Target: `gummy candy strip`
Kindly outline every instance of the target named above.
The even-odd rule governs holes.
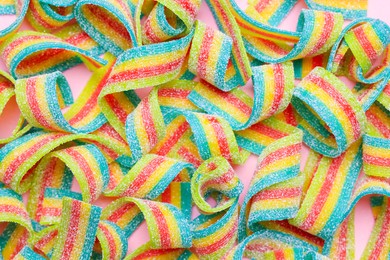
[[[77,2],[74,8],[74,15],[80,26],[97,42],[106,50],[118,57],[123,51],[138,46],[136,38],[132,11],[129,4],[125,1],[119,0],[120,1],[113,0],[105,1],[95,0],[91,1],[81,0]]]
[[[242,89],[235,89],[229,92],[224,92],[217,89],[211,85],[205,82],[201,82],[196,85],[194,89],[188,97],[194,104],[211,114],[215,114],[223,117],[227,120],[234,130],[240,130],[245,129],[258,122],[268,118],[286,109],[291,99],[294,86],[294,77],[293,66],[291,62],[281,64],[264,65],[252,68],[253,74],[252,78],[254,91],[254,99],[250,98]]]
[[[125,135],[124,118],[126,118],[127,114],[122,118],[115,117],[111,111],[110,97],[112,94],[128,90],[140,89],[149,86],[154,86],[162,84],[174,79],[179,73],[184,61],[193,35],[193,30],[188,35],[178,40],[168,42],[155,45],[148,45],[130,49],[119,56],[103,89],[99,96],[99,105],[110,123],[124,139]]]
[[[63,71],[85,60],[86,64],[91,64],[94,68],[98,68],[106,64],[105,60],[94,55],[90,52],[74,46],[53,35],[38,32],[28,31],[22,31],[7,39],[0,48],[1,56],[11,74],[15,78],[27,77],[47,73],[59,70]],[[88,36],[85,40],[89,40]]]
[[[355,235],[354,228],[355,230],[354,223],[354,211],[353,213],[341,223],[333,235],[333,238],[326,243],[323,252],[323,254],[327,256],[331,259],[351,259],[355,258]]]
[[[250,205],[253,197],[264,189],[273,185],[295,177],[299,174],[299,168],[301,156],[302,142],[302,131],[298,131],[290,135],[279,139],[278,139],[263,150],[259,157],[255,172],[253,176],[247,193],[245,197],[240,211],[239,232],[239,241],[246,237],[246,221],[250,209]]]
[[[69,198],[63,198],[63,209],[60,222],[58,226],[58,235],[56,243],[54,247],[53,255],[51,257],[54,259],[90,259],[98,227],[101,210],[99,207],[83,202]]]
[[[0,43],[3,43],[7,38],[12,36],[19,28],[28,10],[30,0],[19,0],[13,2],[14,4],[17,18],[7,27],[3,29],[0,30]]]
[[[361,18],[353,21],[344,28],[333,46],[330,53],[328,62],[327,69],[337,75],[344,75],[355,81],[367,84],[372,84],[387,78],[389,71],[389,49],[387,46],[389,39],[386,34],[390,29],[388,25],[380,20],[368,18]],[[379,66],[373,67],[371,66],[383,53],[385,57]],[[351,44],[354,51],[350,48],[346,41],[345,35],[348,35],[349,44]],[[368,69],[370,69],[369,73],[365,73]]]
[[[257,21],[244,13],[234,0],[227,1],[229,8],[236,20],[241,31],[247,52],[255,58],[261,61],[271,63],[275,63],[307,57],[316,56],[329,50],[336,40],[342,30],[343,18],[341,14],[326,12],[307,10],[303,10],[299,18],[298,28],[297,32],[292,32],[279,29],[262,23]]]
[[[164,5],[157,3],[154,7],[143,25],[142,30],[142,39],[144,44],[149,44],[163,42],[171,39],[178,36],[186,31],[186,27],[182,20],[180,19],[171,12],[167,13]]]
[[[75,146],[55,151],[47,155],[49,157],[55,157],[60,159],[71,171],[80,186],[80,188],[84,201],[88,202],[92,202],[98,199],[107,186],[109,181],[109,171],[107,162],[100,150],[94,144],[83,145]]]
[[[239,211],[237,199],[230,208],[224,211],[210,215],[201,215],[192,221],[192,225],[194,226],[193,233],[193,245],[192,250],[198,257],[208,259],[221,259],[234,245],[237,238],[238,226],[238,215]]]
[[[124,197],[116,200],[110,204],[103,210],[102,219],[110,221],[117,224],[125,233],[127,238],[143,220],[145,218],[149,233],[150,241],[149,241],[151,248],[167,249],[172,248],[186,248],[190,247],[192,243],[190,226],[187,219],[182,212],[172,205],[164,203],[127,197]]]
[[[73,7],[77,0],[68,1],[42,0],[31,0],[30,3],[29,8],[26,15],[26,19],[35,30],[45,32],[51,32],[61,28],[65,26],[71,22],[74,18],[73,11]]]
[[[232,70],[231,74],[232,75],[228,77],[236,82],[236,85],[244,86],[250,78],[252,74],[249,59],[247,55],[241,35],[240,29],[233,15],[229,9],[228,3],[224,0],[207,0],[206,2],[211,10],[219,28],[223,32],[230,37],[231,37],[233,45],[232,46],[232,54],[231,65],[228,66],[228,70]],[[229,88],[231,89],[234,87],[233,85]]]
[[[14,85],[15,85],[15,81],[12,77],[12,76],[5,72],[0,70],[0,115],[3,113],[4,109],[8,103],[11,99],[11,98],[15,96]],[[23,117],[20,117],[17,124],[16,125],[10,136],[4,138],[0,138],[0,144],[4,144],[9,142],[13,140],[22,135],[32,127],[29,126],[23,127],[24,120]]]
[[[361,259],[387,259],[390,255],[390,218],[390,200],[387,196],[383,202],[384,202],[380,209],[379,214],[375,222],[375,225],[372,232],[367,245],[364,251]]]
[[[316,248],[308,243],[293,236],[275,231],[267,230],[257,232],[247,237],[240,243],[231,249],[224,259],[231,259],[236,260],[241,259],[244,257],[259,257],[260,254],[274,254],[274,256],[267,259],[277,259],[282,256],[288,259],[303,259],[305,255],[310,255],[314,254],[314,257],[308,259],[320,259],[315,256],[319,256],[321,254],[316,253]]]
[[[319,10],[334,12],[339,12],[347,19],[353,19],[363,17],[367,15],[368,0],[361,0],[350,2],[352,1],[344,0],[337,1],[333,0],[329,1],[325,0],[305,0],[305,1],[309,8]]]
[[[31,184],[28,180],[33,177],[31,169],[38,161],[52,150],[65,143],[78,139],[100,143],[115,151],[117,151],[115,144],[109,144],[110,140],[106,140],[94,135],[78,135],[52,132],[48,133],[43,131],[37,131],[19,138],[7,144],[0,149],[0,159],[2,163],[0,166],[0,177],[1,181],[19,193],[23,193],[27,191]]]
[[[191,179],[191,192],[195,204],[201,211],[208,214],[222,211],[230,207],[235,203],[243,188],[243,185],[226,159],[222,157],[213,157],[203,162],[197,169]],[[218,192],[218,194],[227,197],[226,199],[221,199],[217,205],[213,207],[206,201],[205,197],[213,196],[213,192]]]
[[[303,79],[299,85],[294,91],[292,101],[293,106],[304,120],[298,127],[304,131],[304,142],[310,147],[316,151],[326,156],[332,157],[336,157],[346,150],[350,145],[361,137],[362,133],[365,129],[365,116],[362,108],[350,91],[340,80],[331,73],[320,67],[316,67],[308,76]]]
[[[388,153],[390,146],[390,140],[388,139],[376,137],[365,135],[363,140],[363,165],[365,174],[372,176],[374,176],[386,178],[390,178],[390,159]]]
[[[127,252],[128,242],[121,229],[115,224],[111,222],[102,220],[99,223],[97,232],[96,237],[100,244],[102,251],[101,257],[104,259],[119,260],[124,258]]]
[[[130,149],[132,153],[130,165],[136,163],[142,156],[150,151],[165,134],[166,126],[165,127],[163,116],[159,107],[157,89],[153,89],[148,96],[149,97],[144,98],[133,112],[127,116],[126,123],[126,138],[129,144]]]
[[[166,157],[151,154],[149,154],[142,157],[131,169],[124,177],[114,189],[105,191],[105,196],[124,197],[132,197],[152,200],[158,197],[168,186],[181,171],[188,170],[190,177],[194,169],[191,164]]]
[[[94,73],[74,105],[70,87],[64,75],[60,72],[56,72],[18,80],[16,82],[16,98],[22,114],[24,117],[32,126],[48,130],[75,133],[88,133],[96,130],[107,121],[99,109],[97,98],[103,86],[105,78],[108,76],[107,68],[103,67]],[[69,109],[63,116],[61,109],[65,106],[70,106]]]
[[[51,188],[47,187],[45,190],[43,201],[42,201],[40,210],[39,215],[40,216],[39,223],[43,225],[51,225],[59,223],[61,218],[62,210],[62,201],[64,197],[72,198],[78,200],[82,200],[82,195],[79,193],[70,191],[70,190]]]
[[[248,6],[245,12],[249,15],[253,14],[252,18],[256,19],[256,18],[262,22],[268,24],[272,26],[278,26],[285,16],[287,15],[297,2],[297,0],[252,0],[248,2]]]
[[[302,195],[302,188],[305,176],[300,173],[297,177],[275,184],[260,191],[252,197],[249,207],[250,207],[249,211],[247,224],[250,230],[254,230],[257,223],[270,220],[280,220],[289,219],[295,217],[300,207]]]
[[[356,96],[358,101],[360,102],[362,107],[364,111],[367,111],[372,105],[375,101],[380,99],[382,103],[386,98],[386,94],[384,95],[382,94],[387,86],[388,84],[388,79],[384,79],[380,81],[372,84],[366,84],[358,82],[355,86],[352,91],[355,96]]]
[[[356,182],[362,167],[362,155],[361,142],[356,142],[337,158],[329,158],[312,152],[309,157],[305,172],[311,172],[307,174],[311,180],[310,184],[297,215],[292,219],[288,221],[301,229],[325,239],[330,238],[338,226],[343,221],[342,214],[348,206],[348,199],[352,195],[354,183]]]
[[[34,250],[27,246],[26,246],[13,258],[11,259],[20,260],[32,260],[36,259],[38,260],[42,260],[47,259],[42,256],[34,251]]]

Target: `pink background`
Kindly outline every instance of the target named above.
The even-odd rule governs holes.
[[[355,241],[356,245],[356,259],[359,259],[368,240],[374,221],[370,210],[368,198],[364,198],[358,204],[356,208],[356,215],[355,219],[356,229]],[[80,65],[68,70],[64,73],[70,83],[75,99],[78,96],[91,74],[84,65]],[[18,110],[16,106],[16,102],[13,100],[8,104],[0,118],[0,137],[4,137],[9,136],[18,119]],[[374,18],[378,18],[390,24],[390,17],[388,13],[390,9],[390,1],[382,0],[369,0],[368,16]],[[245,186],[245,190],[241,195],[240,202],[246,193],[252,175],[256,165],[256,157],[252,155],[245,165],[235,167],[237,174],[241,179]],[[146,225],[144,224],[129,238],[129,253],[145,242],[149,240]],[[299,0],[298,4],[294,8],[287,18],[283,22],[280,27],[284,29],[295,30],[299,13],[302,8],[307,8],[303,0]],[[217,28],[211,14],[205,2],[203,2],[201,8],[198,18],[199,19]],[[16,17],[11,16],[0,16],[0,30],[8,26]],[[95,203],[103,207],[111,200],[105,199],[102,199]],[[245,9],[247,0],[236,0],[241,7]],[[32,28],[28,24],[24,23],[21,30],[27,30]],[[7,70],[3,62],[0,59],[0,69]],[[251,87],[249,82],[245,89],[251,92]],[[75,183],[72,188],[78,191],[77,183]],[[301,165],[303,169],[304,163],[303,159]],[[194,215],[197,214],[195,209]],[[142,94],[146,94],[144,90]],[[308,153],[305,150],[305,155]]]

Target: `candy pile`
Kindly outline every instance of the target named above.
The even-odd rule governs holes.
[[[0,71],[0,115],[12,98],[16,98],[21,117],[11,136],[0,140],[0,248],[2,259],[237,259],[245,257],[267,259],[354,259],[354,206],[364,196],[370,195],[375,225],[362,259],[390,259],[390,27],[381,20],[366,18],[367,0],[305,0],[309,8],[302,10],[295,33],[277,28],[297,0],[251,0],[245,12],[232,0],[206,0],[220,29],[216,30],[196,19],[202,0],[17,0],[2,0],[0,4],[0,14],[16,14],[17,18],[9,27],[0,31],[0,54],[10,73]],[[74,102],[70,86],[62,71],[82,63],[93,73],[79,97]],[[257,166],[242,204],[237,203],[244,187],[231,165],[244,164],[251,153],[259,156]],[[128,239],[145,220],[151,241],[128,253]],[[303,172],[300,167],[303,143],[311,149]],[[113,201],[103,209],[93,204],[103,196]],[[36,31],[17,31],[23,20],[27,20]],[[337,76],[345,76],[357,84],[351,91]],[[250,79],[253,84],[253,97],[241,89]],[[135,90],[150,87],[149,95],[141,99]],[[77,182],[81,192],[72,191],[72,182]],[[201,214],[192,220],[193,205]],[[27,193],[29,198],[25,204],[21,196]],[[343,28],[344,19],[353,19]]]

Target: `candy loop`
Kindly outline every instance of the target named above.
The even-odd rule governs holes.
[[[30,247],[26,246],[12,259],[19,260],[34,260],[32,259],[42,260],[47,259],[45,258],[39,254],[35,252]]]
[[[103,86],[103,82],[108,73],[107,68],[103,67],[95,72],[86,86],[79,99],[73,104],[73,98],[71,90],[65,77],[61,72],[56,72],[18,80],[16,82],[16,98],[22,114],[32,126],[48,130],[75,133],[89,133],[96,130],[104,124],[106,120],[98,107],[97,101],[97,97]],[[65,106],[70,106],[68,111],[64,115],[61,110]]]
[[[246,228],[246,220],[248,216],[253,197],[261,191],[273,185],[296,177],[299,173],[299,168],[301,156],[302,140],[302,131],[298,131],[290,135],[279,139],[272,143],[263,150],[259,157],[255,172],[252,178],[249,189],[245,197],[240,211],[239,230],[239,241],[245,238],[247,233]]]
[[[381,138],[367,135],[363,136],[363,166],[365,174],[371,176],[375,176],[385,178],[390,178],[390,168],[388,156],[388,152],[390,148],[390,139]]]
[[[21,78],[53,72],[59,70],[63,71],[85,60],[85,62],[89,63],[96,68],[103,66],[107,63],[104,59],[97,57],[90,52],[72,45],[55,36],[48,34],[30,31],[24,31],[16,34],[5,41],[1,46],[0,51],[2,54],[2,58],[14,78]],[[39,61],[39,66],[36,65]]]
[[[149,154],[142,157],[123,178],[115,188],[105,191],[105,196],[124,197],[133,197],[153,200],[157,198],[181,172],[186,172],[185,174],[181,174],[182,176],[187,175],[186,179],[189,180],[194,169],[191,164],[182,162],[177,160],[166,157]]]
[[[318,67],[305,77],[294,91],[292,100],[292,104],[303,119],[304,119],[298,127],[304,131],[304,142],[316,151],[326,156],[333,157],[337,157],[353,143],[360,138],[365,130],[366,119],[362,108],[350,91],[339,79],[329,72],[322,68]]]
[[[195,85],[194,89],[188,97],[194,104],[211,114],[215,114],[223,117],[227,120],[234,130],[240,130],[245,129],[258,122],[266,119],[285,110],[292,96],[294,85],[293,66],[291,62],[287,62],[282,64],[265,65],[252,68],[253,74],[252,78],[253,82],[254,96],[254,100],[241,89],[235,89],[229,92],[224,92],[220,91],[204,81]]]
[[[314,152],[309,155],[308,163],[305,169],[306,174],[311,180],[310,184],[297,215],[289,221],[292,225],[296,226],[305,231],[325,239],[329,239],[333,234],[344,219],[342,213],[348,206],[348,199],[352,194],[353,187],[357,179],[362,166],[362,155],[361,142],[356,142],[337,158],[331,158],[325,157]]]
[[[133,14],[129,4],[125,1],[121,0],[119,1],[112,0],[106,1],[95,0],[91,1],[81,0],[77,2],[74,8],[74,15],[80,26],[97,42],[106,50],[109,51],[116,56],[118,56],[125,51],[133,47],[137,47],[137,43],[133,21]]]
[[[149,233],[150,239],[149,244],[152,249],[158,249],[187,248],[191,246],[192,242],[190,227],[187,219],[182,213],[182,212],[172,205],[164,203],[127,197],[124,197],[116,200],[110,204],[103,210],[102,219],[110,221],[118,225],[125,232],[126,237],[130,236],[137,226],[142,223],[143,219],[145,218]]]
[[[235,175],[234,171],[226,159],[222,157],[212,157],[204,162],[197,169],[191,179],[191,191],[194,202],[201,211],[207,214],[219,212],[231,207],[235,203],[243,188],[243,186],[239,178]],[[224,196],[217,199],[217,204],[214,208],[204,199],[210,195],[210,196],[216,197],[220,195]],[[213,192],[217,192],[217,194],[213,196]]]

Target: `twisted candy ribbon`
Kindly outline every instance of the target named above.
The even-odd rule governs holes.
[[[360,138],[365,129],[365,116],[361,107],[350,91],[339,79],[329,72],[322,68],[316,68],[306,77],[301,82],[294,92],[292,100],[292,104],[303,119],[299,126],[304,132],[304,142],[316,151],[326,156],[337,157],[344,151],[354,142]]]

